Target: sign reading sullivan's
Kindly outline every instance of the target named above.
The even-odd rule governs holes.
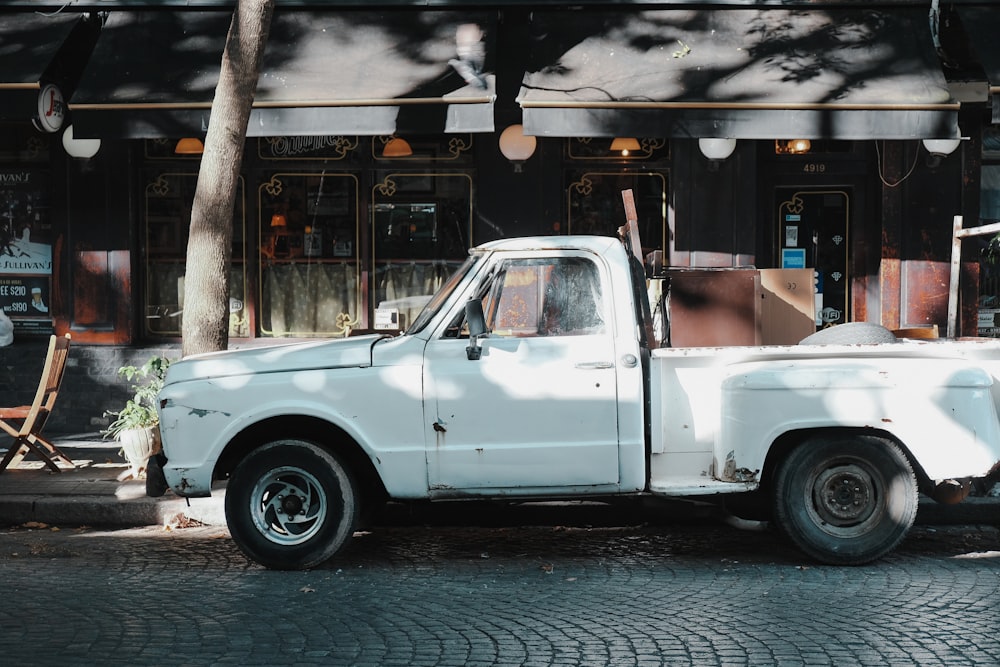
[[[20,170],[16,171],[0,171],[0,307],[14,322],[16,330],[41,333],[51,329],[52,321],[48,310],[53,262],[51,238],[52,234],[48,203],[49,197],[48,174],[40,171]]]

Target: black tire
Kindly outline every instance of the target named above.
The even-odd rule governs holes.
[[[903,539],[914,523],[918,505],[916,480],[912,468],[900,448],[893,442],[871,436],[835,435],[810,439],[793,449],[777,470],[773,490],[773,519],[780,530],[807,555],[823,563],[839,565],[859,565],[878,559],[893,550]]]
[[[898,339],[890,330],[878,324],[867,322],[850,322],[822,329],[802,339],[799,344],[810,345],[838,345],[861,344],[897,343]]]
[[[283,570],[298,570],[312,568],[326,561],[341,549],[354,532],[359,506],[356,488],[349,471],[336,456],[311,442],[291,439],[272,442],[252,452],[234,471],[227,486],[225,501],[226,518],[233,540],[248,558],[268,568]]]
[[[145,488],[147,497],[162,497],[169,488],[163,470],[163,465],[166,460],[161,452],[150,457],[147,462],[146,473],[146,481]]]

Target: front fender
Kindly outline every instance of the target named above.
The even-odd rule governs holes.
[[[167,386],[160,395],[161,434],[166,462],[164,473],[172,489],[184,495],[208,495],[217,463],[229,443],[238,438],[244,443],[257,425],[279,417],[298,416],[320,420],[342,431],[359,445],[374,464],[387,490],[413,495],[415,488],[426,494],[427,490],[420,395],[419,366],[396,366],[388,368],[365,368],[298,371],[294,373],[272,373],[247,376],[239,380],[218,378]],[[273,437],[261,430],[260,438]]]

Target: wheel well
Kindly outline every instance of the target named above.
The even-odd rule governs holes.
[[[901,450],[906,457],[917,479],[918,485],[922,492],[927,493],[934,485],[903,442],[889,432],[880,429],[864,428],[844,428],[811,429],[792,431],[782,434],[772,445],[767,454],[761,476],[761,488],[769,488],[778,465],[783,461],[791,450],[809,438],[825,435],[861,435],[879,438],[895,443]]]
[[[275,440],[293,438],[311,441],[338,456],[349,469],[357,484],[359,493],[367,500],[385,499],[387,493],[379,475],[367,454],[357,442],[341,428],[324,420],[309,416],[297,415],[283,415],[252,424],[244,429],[229,442],[218,459],[213,476],[217,480],[227,479],[245,456],[255,449]]]

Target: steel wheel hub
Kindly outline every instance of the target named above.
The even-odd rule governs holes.
[[[813,486],[813,503],[819,517],[825,522],[834,526],[842,527],[856,525],[865,521],[874,513],[876,506],[877,490],[875,482],[868,472],[856,464],[848,464],[827,469],[817,476]]]
[[[294,545],[308,540],[322,527],[328,506],[326,495],[318,481],[312,474],[302,469],[288,466],[276,469],[261,477],[256,484],[250,497],[250,512],[255,526],[265,538],[277,544]]]

